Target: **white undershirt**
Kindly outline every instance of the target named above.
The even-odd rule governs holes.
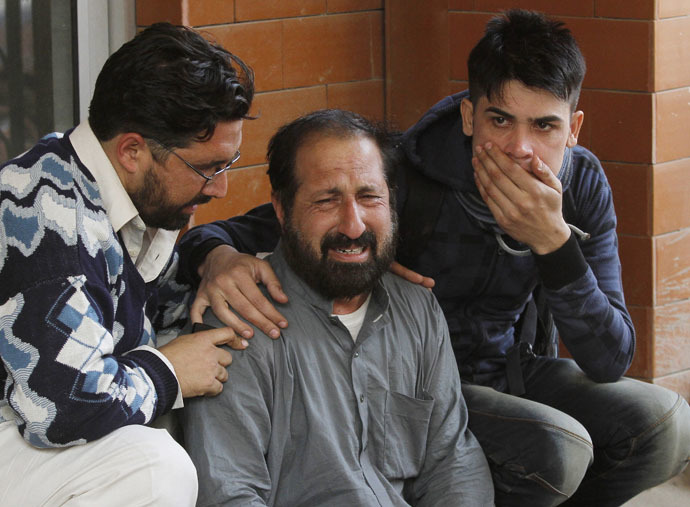
[[[371,292],[365,301],[358,309],[351,313],[339,315],[333,315],[339,318],[343,325],[347,328],[351,335],[354,342],[356,342],[357,338],[363,324],[366,313],[371,297]]]

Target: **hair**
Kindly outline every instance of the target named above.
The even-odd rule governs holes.
[[[518,9],[513,9],[493,18],[488,22],[484,35],[472,50],[468,60],[468,73],[470,97],[475,107],[480,97],[485,96],[490,100],[495,96],[501,97],[504,86],[509,80],[517,80],[527,87],[547,91],[556,97],[570,103],[571,111],[575,111],[586,69],[585,60],[573,36],[563,23],[549,18],[541,13]]]
[[[271,139],[268,146],[267,157],[269,164],[268,173],[273,193],[283,208],[286,216],[290,215],[299,184],[295,175],[296,156],[299,148],[312,139],[323,137],[347,138],[361,136],[374,142],[379,149],[383,164],[384,177],[389,189],[391,209],[395,207],[394,172],[397,162],[397,151],[394,144],[394,136],[382,125],[373,123],[353,112],[336,109],[322,109],[307,114],[281,127]]]
[[[138,34],[109,57],[98,76],[89,110],[89,124],[99,141],[110,140],[119,133],[136,132],[147,138],[153,138],[170,147],[185,147],[192,141],[205,141],[212,137],[217,123],[247,118],[254,93],[254,72],[240,59],[214,42],[208,41],[197,32],[184,26],[175,26],[168,23],[156,23]]]

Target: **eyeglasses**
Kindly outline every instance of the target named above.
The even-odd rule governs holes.
[[[215,177],[231,169],[231,166],[238,161],[241,155],[240,151],[238,149],[232,159],[224,166],[216,170],[209,176],[190,163],[177,153],[171,148],[154,138],[150,138],[167,151],[175,156],[183,162],[195,172],[206,180],[204,185],[209,185]]]

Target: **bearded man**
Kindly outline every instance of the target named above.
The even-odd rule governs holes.
[[[187,449],[197,467],[200,481],[199,505],[493,505],[493,483],[480,446],[467,428],[467,412],[443,314],[431,292],[386,272],[395,254],[397,220],[390,186],[394,151],[388,134],[352,112],[325,109],[305,116],[281,128],[269,143],[268,156],[273,205],[281,226],[281,241],[269,260],[290,300],[279,309],[292,323],[276,341],[256,328],[250,347],[235,354],[227,376],[233,388],[224,390],[218,397],[194,399],[186,406],[184,420]],[[214,315],[206,313],[205,324],[222,326]]]

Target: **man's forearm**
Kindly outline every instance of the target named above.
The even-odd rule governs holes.
[[[280,237],[280,226],[271,204],[267,203],[251,210],[247,214],[198,226],[191,229],[182,237],[179,244],[181,271],[182,279],[189,283],[197,284],[199,280],[198,269],[205,259],[206,255],[214,248],[220,245],[228,245],[240,252],[255,255],[256,253],[273,251]]]
[[[21,294],[26,308],[16,315],[16,320],[6,319],[2,327],[0,350],[11,351],[19,344],[30,353],[25,355],[5,354],[6,368],[11,381],[7,401],[23,424],[21,428],[26,440],[39,447],[54,447],[77,444],[97,439],[127,424],[146,424],[172,407],[178,390],[177,380],[168,366],[151,350],[139,349],[123,353],[116,350],[114,333],[92,317],[105,314],[107,309],[93,307],[91,298],[77,284],[67,300],[63,283],[58,280]],[[39,316],[40,305],[38,299],[51,301],[55,313]],[[40,292],[34,300],[32,292]]]
[[[631,363],[634,351],[635,333],[630,316],[625,306],[614,229],[584,241],[581,248],[573,238],[556,253],[537,260],[545,290],[546,300],[555,322],[560,336],[570,353],[580,366],[594,381],[614,381],[624,374]]]

